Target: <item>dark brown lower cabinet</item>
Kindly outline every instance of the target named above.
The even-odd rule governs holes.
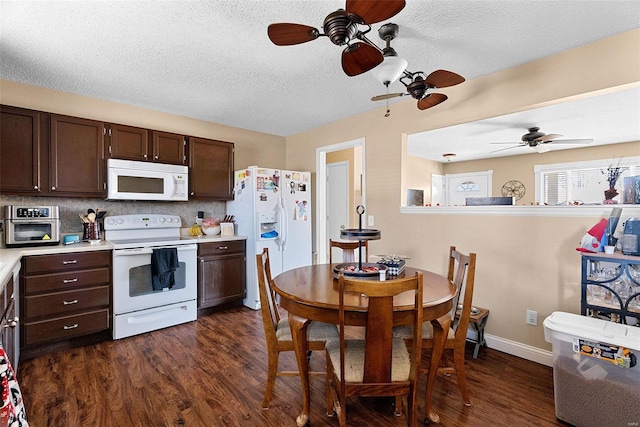
[[[111,251],[92,251],[45,255],[26,256],[22,259],[20,320],[21,330],[20,339],[21,359],[29,359],[53,351],[108,339],[111,338]]]
[[[199,243],[198,248],[198,311],[232,303],[241,304],[246,294],[246,245],[244,240]]]

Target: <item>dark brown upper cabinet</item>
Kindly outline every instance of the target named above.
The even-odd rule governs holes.
[[[109,124],[107,127],[107,133],[109,137],[109,151],[112,158],[141,161],[148,161],[172,164],[184,165],[186,161],[186,155],[185,150],[186,140],[184,136],[180,135],[157,131],[150,131],[146,129],[116,124]]]
[[[189,137],[189,177],[190,199],[223,200],[233,200],[234,143]]]
[[[51,115],[50,136],[51,164],[50,195],[96,197],[104,197],[106,193],[104,166],[104,142],[105,128],[102,122],[66,116]]]
[[[183,165],[186,164],[186,138],[182,135],[175,134],[157,131],[152,131],[152,145],[153,161],[164,163]]]
[[[0,193],[4,194],[39,195],[43,192],[47,192],[48,178],[48,115],[37,111],[7,106],[2,105],[0,109]]]
[[[128,160],[134,160],[143,161],[150,160],[149,143],[149,134],[148,130],[139,128],[115,124],[106,124],[111,157]]]

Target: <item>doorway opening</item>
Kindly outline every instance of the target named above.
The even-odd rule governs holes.
[[[328,215],[327,212],[327,154],[342,150],[353,149],[355,153],[360,153],[354,155],[354,163],[361,171],[360,175],[361,179],[355,181],[356,188],[359,186],[361,197],[359,204],[363,204],[366,208],[366,190],[365,145],[365,141],[363,137],[358,139],[323,147],[316,148],[316,167],[317,175],[316,198],[316,237],[317,263],[328,263],[328,242],[329,236],[327,228]]]

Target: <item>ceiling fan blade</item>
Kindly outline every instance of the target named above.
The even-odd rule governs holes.
[[[372,24],[389,19],[401,11],[405,6],[405,0],[346,0],[346,11],[348,15],[354,14],[361,18],[366,24]]]
[[[516,145],[509,147],[496,150],[490,152],[493,153],[494,153],[511,149],[516,148],[523,147],[527,147],[527,145],[526,144],[522,144],[520,145]]]
[[[288,23],[275,23],[268,26],[268,36],[273,43],[279,46],[286,46],[299,44],[314,40],[319,37],[319,32],[316,28],[309,26],[300,24]]]
[[[399,97],[406,95],[408,95],[405,93],[388,93],[390,94],[385,94],[372,97],[371,100],[373,101],[377,101],[384,100],[392,98]]]
[[[593,142],[593,139],[565,139],[561,140],[554,140],[548,141],[545,143],[562,144],[589,144]]]
[[[464,77],[461,76],[453,72],[445,70],[437,70],[433,72],[426,78],[425,83],[431,86],[436,88],[440,88],[452,86],[459,84],[465,81]]]
[[[359,75],[372,69],[383,62],[384,58],[383,54],[376,48],[364,42],[358,42],[352,44],[345,49],[342,54],[342,67],[345,73],[349,76]]]
[[[501,145],[510,144],[510,145],[517,144],[526,145],[519,142],[494,142],[489,144]]]
[[[539,141],[544,143],[549,141],[554,140],[563,136],[564,135],[558,134],[548,134],[538,138]]]
[[[433,93],[426,96],[418,101],[417,105],[420,110],[424,110],[435,106],[443,102],[449,98],[445,94]]]

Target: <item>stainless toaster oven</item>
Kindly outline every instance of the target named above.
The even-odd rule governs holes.
[[[33,246],[56,245],[60,243],[60,218],[58,206],[23,206],[9,205],[5,206],[4,219],[4,238],[6,247],[22,247]]]

